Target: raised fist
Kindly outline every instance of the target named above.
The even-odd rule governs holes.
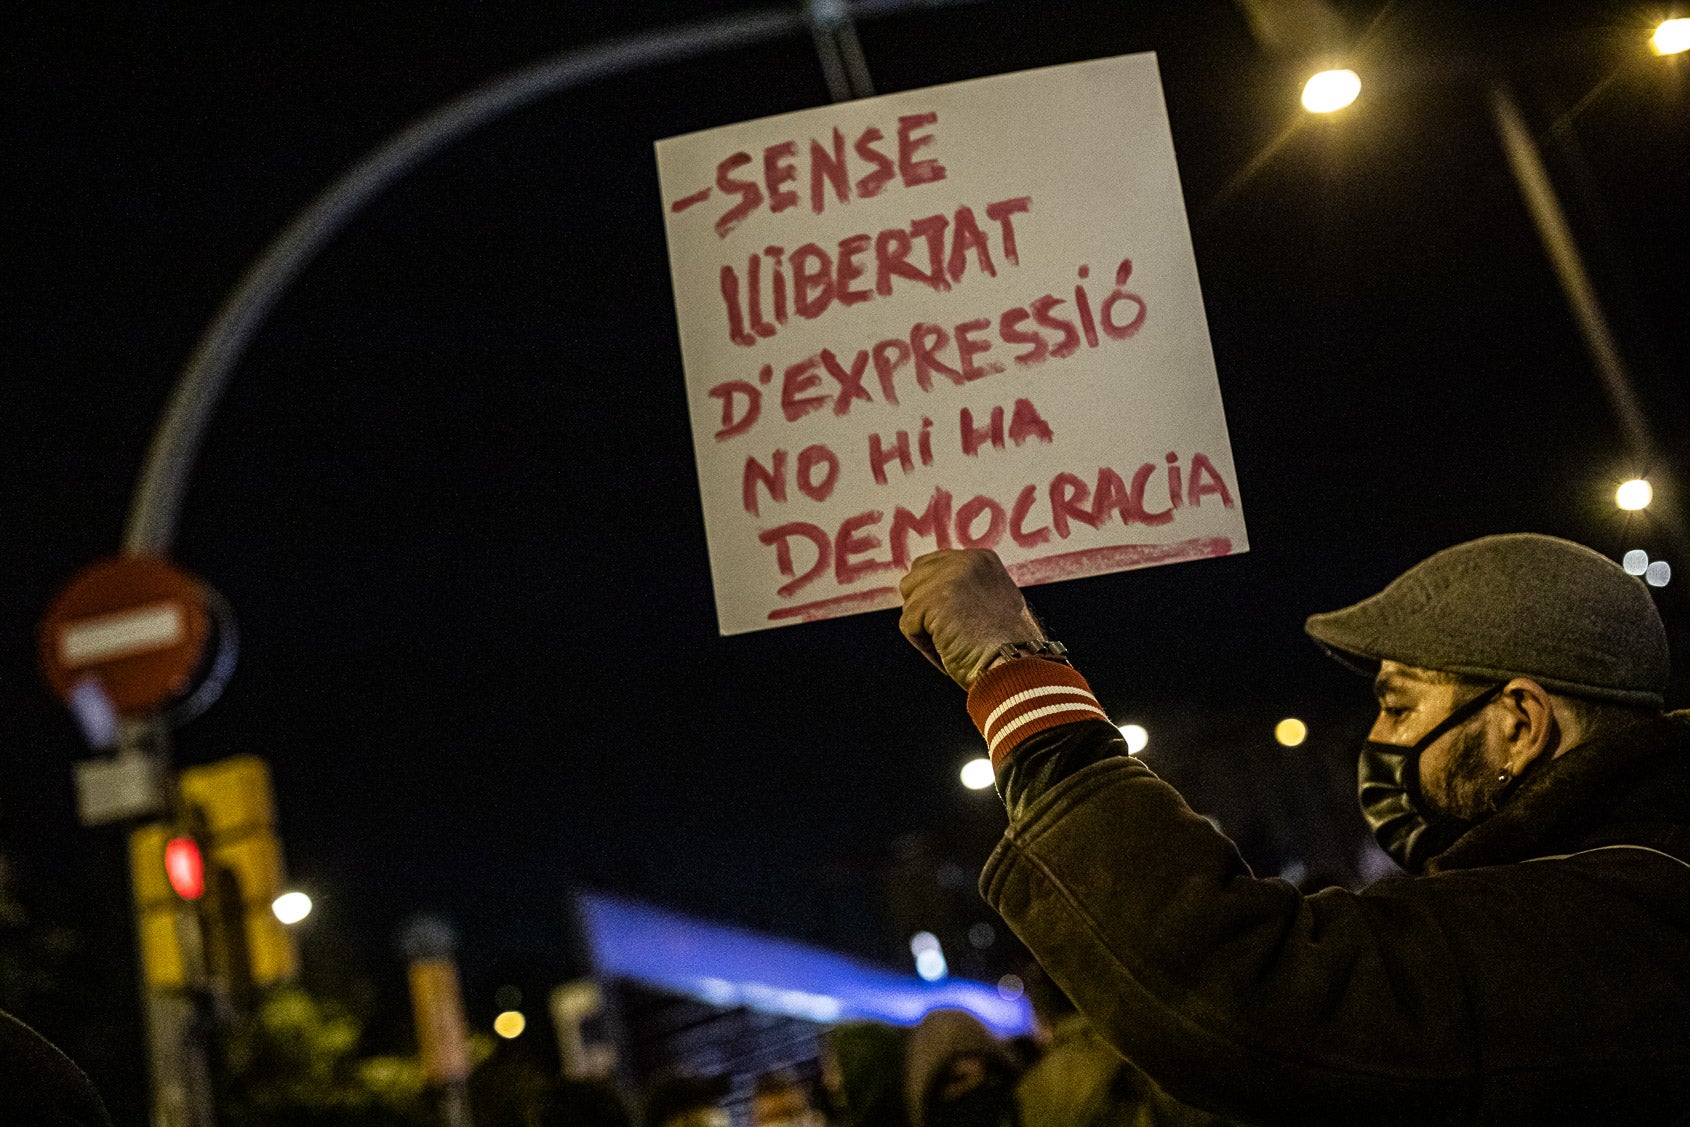
[[[990,550],[941,550],[918,557],[900,584],[904,605],[900,628],[905,637],[966,690],[994,663],[1003,644],[1044,640],[1045,635],[997,555]]]

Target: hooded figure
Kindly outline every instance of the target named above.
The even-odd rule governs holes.
[[[973,1014],[957,1009],[937,1009],[928,1013],[909,1035],[904,1074],[905,1107],[911,1127],[1016,1127],[1017,1123],[1015,1088],[1018,1070],[1009,1052]]]

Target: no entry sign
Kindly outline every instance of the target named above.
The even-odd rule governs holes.
[[[79,572],[52,601],[41,628],[37,657],[44,677],[58,698],[69,704],[78,682],[93,676],[117,713],[123,716],[142,716],[173,702],[192,688],[192,679],[201,664],[212,628],[204,589],[196,579],[162,559],[143,556],[121,556],[101,561]]]
[[[939,547],[994,547],[1023,584],[1244,551],[1248,544],[1154,56],[1136,55],[1003,76],[809,110],[665,140],[657,145],[675,295],[721,632],[727,634],[897,605],[896,581],[914,556]]]

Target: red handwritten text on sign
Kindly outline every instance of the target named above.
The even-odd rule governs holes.
[[[720,613],[726,633],[895,604],[892,580],[920,552],[946,547],[993,547],[1029,582],[1243,550],[1243,527],[1153,62],[1137,55],[820,109],[659,143],[672,262]],[[1094,116],[1102,105],[1127,135],[1113,148]]]

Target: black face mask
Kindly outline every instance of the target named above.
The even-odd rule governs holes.
[[[1435,811],[1421,791],[1419,765],[1422,754],[1438,738],[1475,715],[1502,691],[1504,684],[1497,684],[1459,707],[1410,747],[1367,740],[1358,762],[1358,795],[1363,816],[1383,850],[1408,872],[1420,873],[1429,859],[1444,851],[1476,823]]]

